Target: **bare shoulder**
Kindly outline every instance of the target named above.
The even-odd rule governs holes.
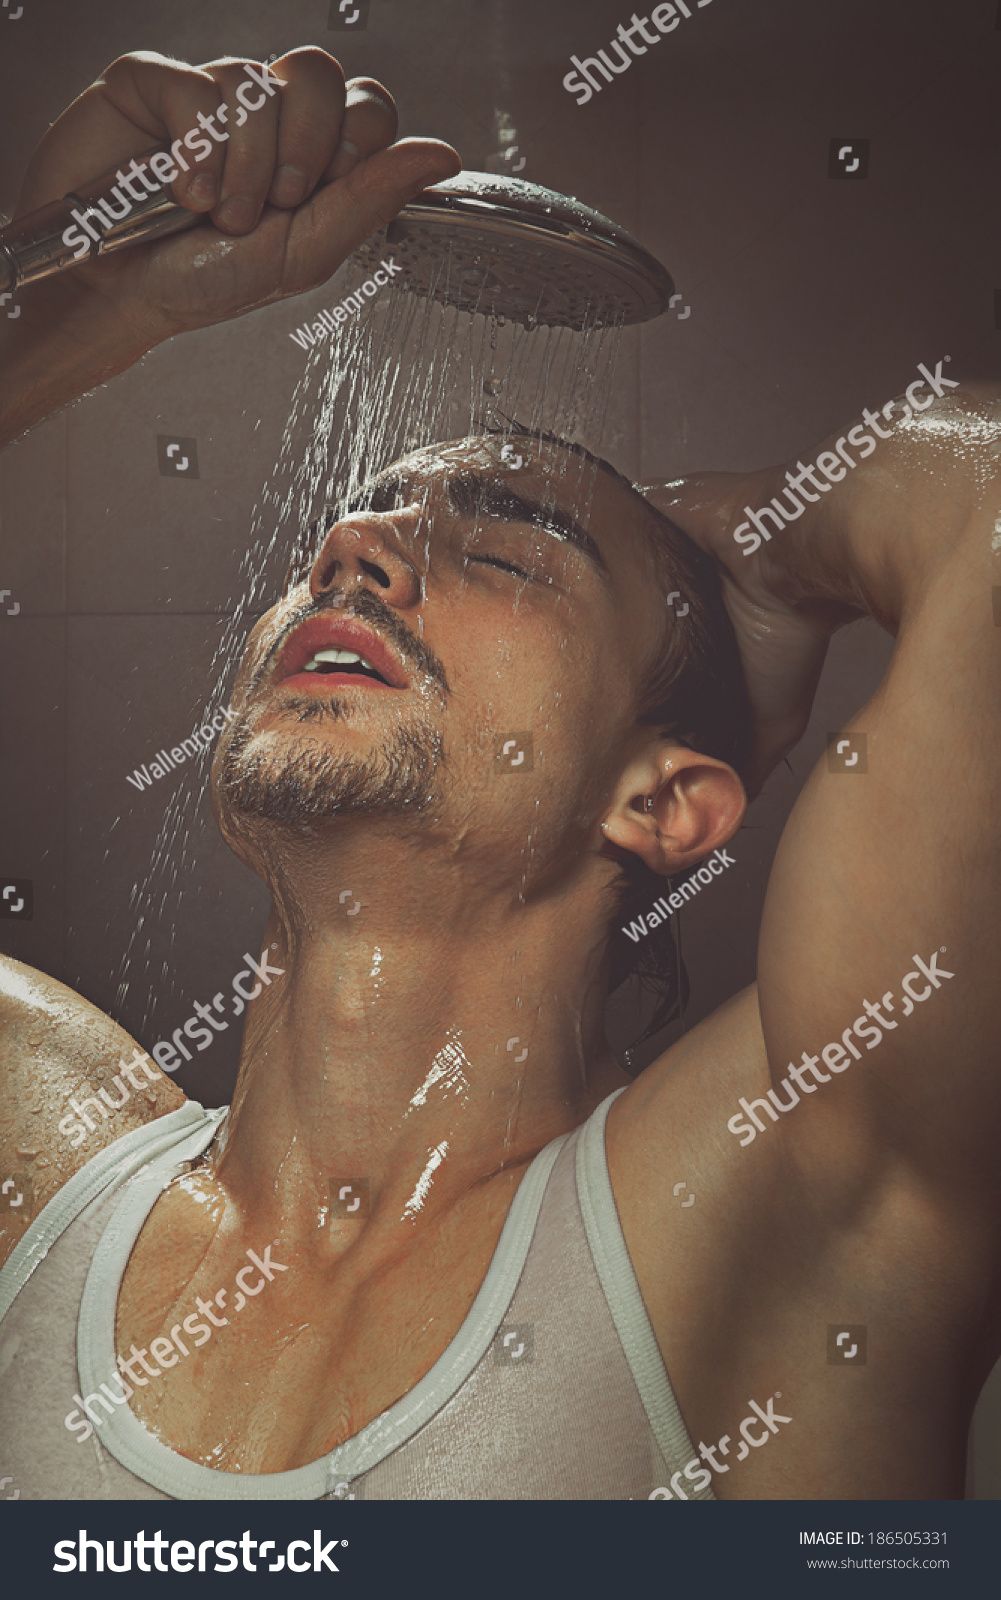
[[[135,1041],[107,1015],[55,979],[9,958],[0,957],[0,1184],[0,1263],[6,1260],[30,1221],[76,1171],[102,1148],[136,1128],[178,1108],[186,1100],[181,1090],[142,1053]]]

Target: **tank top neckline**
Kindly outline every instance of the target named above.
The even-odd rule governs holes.
[[[287,1471],[272,1473],[229,1473],[188,1460],[150,1434],[126,1403],[119,1405],[100,1429],[101,1441],[124,1468],[151,1486],[177,1500],[319,1499],[368,1471],[411,1438],[457,1393],[489,1348],[513,1296],[528,1255],[549,1177],[566,1142],[589,1130],[603,1150],[605,1118],[612,1103],[624,1089],[609,1094],[581,1127],[557,1137],[534,1158],[517,1188],[485,1276],[470,1309],[445,1351],[410,1391],[352,1437],[318,1459]],[[83,1396],[96,1392],[118,1372],[114,1339],[117,1306],[126,1264],[140,1232],[160,1194],[182,1165],[196,1160],[216,1137],[225,1112],[203,1112],[204,1120],[192,1133],[189,1122],[167,1149],[161,1144],[153,1161],[129,1180],[95,1251],[81,1299],[77,1333],[77,1362]]]

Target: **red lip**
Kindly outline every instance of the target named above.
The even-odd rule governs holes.
[[[296,689],[311,688],[329,691],[333,688],[356,687],[379,690],[387,688],[406,689],[410,683],[399,661],[375,632],[356,619],[341,616],[327,615],[310,619],[292,632],[280,651],[272,682],[286,684],[294,679]],[[353,651],[364,658],[386,681],[382,683],[373,678],[350,672],[321,673],[304,671],[306,666],[319,650],[340,649]]]

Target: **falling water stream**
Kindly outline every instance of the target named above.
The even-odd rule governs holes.
[[[549,431],[601,453],[622,328],[586,317],[581,331],[538,325],[532,328],[414,294],[393,282],[329,334],[325,328],[309,351],[292,399],[276,463],[258,498],[237,572],[231,610],[211,664],[211,691],[200,700],[207,707],[226,703],[248,633],[259,615],[278,600],[274,575],[285,552],[292,582],[304,579],[315,551],[317,520],[392,461],[417,448],[506,425],[508,418],[529,429]],[[172,957],[193,924],[192,886],[203,883],[210,816],[207,789],[211,752],[197,756],[197,776],[171,794],[144,878],[134,885],[131,902],[132,928],[118,972],[115,1013],[128,1009],[131,1027],[146,1040],[154,1003],[170,1005],[177,988]],[[358,286],[363,274],[349,261],[325,303],[334,304]],[[448,277],[447,251],[439,270]]]

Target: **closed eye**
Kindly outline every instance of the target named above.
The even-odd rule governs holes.
[[[522,567],[498,557],[489,555],[466,556],[467,563],[477,562],[495,567],[527,580],[531,578],[531,574]]]

